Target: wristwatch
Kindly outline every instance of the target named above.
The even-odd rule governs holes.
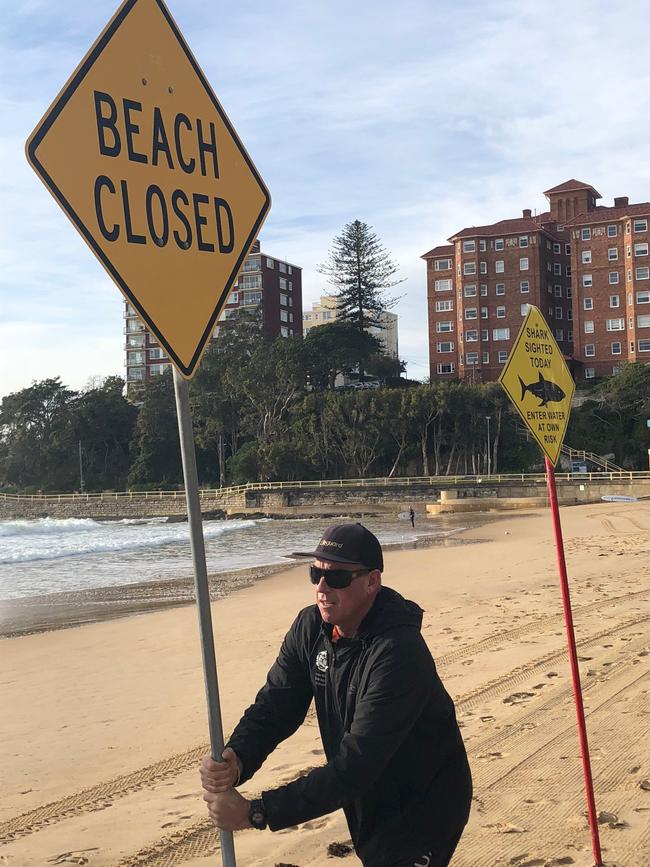
[[[249,813],[249,821],[253,828],[260,830],[265,830],[267,827],[267,814],[262,799],[253,799],[250,804]]]

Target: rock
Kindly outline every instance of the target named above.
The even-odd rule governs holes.
[[[327,852],[329,856],[338,857],[345,857],[353,852],[353,848],[347,844],[335,842],[328,845]]]

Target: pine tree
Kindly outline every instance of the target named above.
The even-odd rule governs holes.
[[[385,296],[384,291],[403,281],[392,279],[399,267],[394,263],[376,235],[368,224],[355,220],[344,227],[340,235],[334,238],[327,262],[319,267],[319,272],[327,276],[329,282],[336,288],[339,301],[339,318],[350,322],[360,330],[380,325],[380,315],[392,307],[398,299]]]

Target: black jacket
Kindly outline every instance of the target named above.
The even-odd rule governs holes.
[[[323,622],[316,604],[301,611],[287,634],[266,683],[240,721],[228,744],[244,764],[241,782],[251,778],[278,744],[298,730],[314,697],[327,763],[285,786],[262,793],[270,829],[279,830],[343,808],[357,853],[366,867],[385,867],[430,849],[436,841],[461,830],[468,818],[471,798],[471,776],[452,701],[437,675],[434,661],[420,633],[423,610],[394,591],[383,586],[354,638],[331,641],[332,627]]]

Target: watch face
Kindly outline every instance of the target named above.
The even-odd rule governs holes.
[[[263,807],[260,803],[254,803],[250,809],[249,818],[253,827],[260,829],[265,829],[267,824],[265,811]]]

